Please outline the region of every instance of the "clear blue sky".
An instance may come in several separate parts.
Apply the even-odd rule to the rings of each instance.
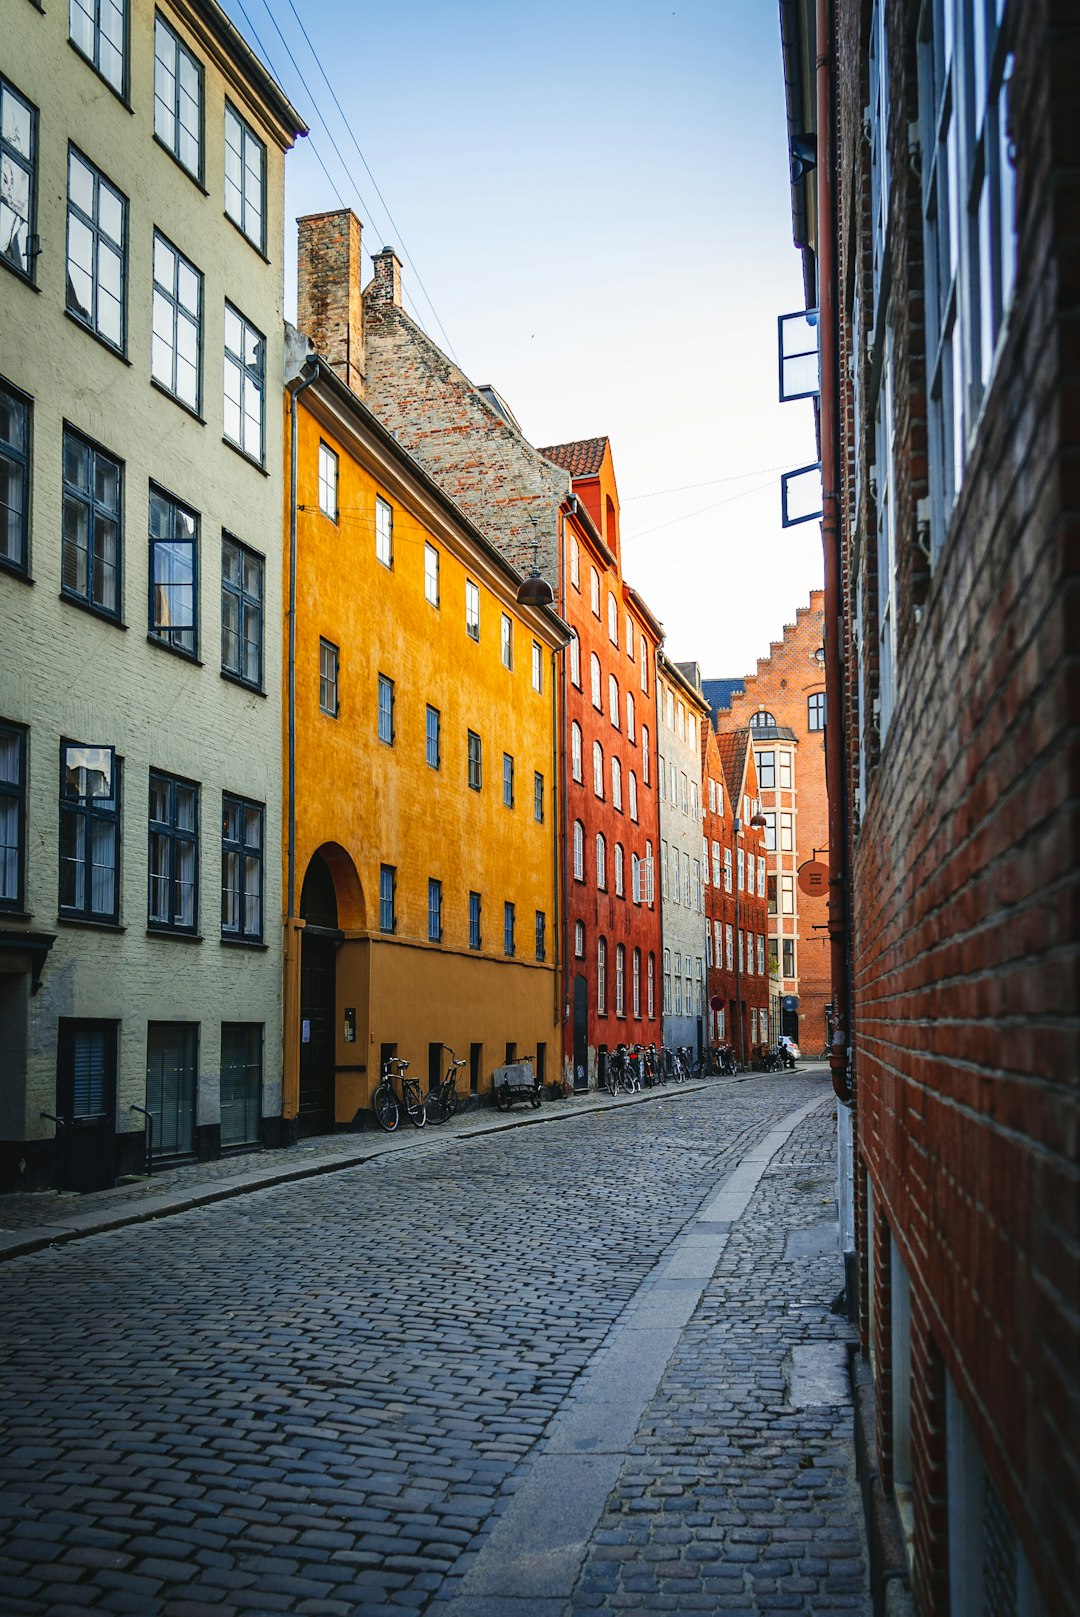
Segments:
[[[667,627],[670,655],[700,662],[705,676],[748,673],[822,576],[818,525],[782,531],[779,519],[779,472],[815,458],[810,405],[776,403],[776,315],[803,305],[799,258],[792,244],[777,0],[699,0],[671,5],[642,0],[551,0],[541,7],[496,0],[358,3],[354,0],[241,0],[224,2],[248,37],[253,33],[312,132],[288,163],[286,310],[294,311],[295,216],[348,203],[360,216],[368,251],[392,243],[405,261],[405,291],[412,311],[474,381],[497,386],[536,445],[604,434],[611,436],[623,512],[624,568]],[[298,13],[371,172],[369,177],[301,30]]]

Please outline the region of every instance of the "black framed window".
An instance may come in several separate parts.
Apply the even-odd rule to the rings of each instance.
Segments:
[[[224,437],[261,466],[264,460],[265,338],[238,310],[226,302],[224,316]]]
[[[63,433],[62,550],[61,593],[112,618],[119,618],[122,515],[122,470],[121,463],[67,426]]]
[[[808,701],[808,729],[812,732],[824,731],[825,725],[826,699],[824,692],[810,694]]]
[[[222,1148],[232,1148],[260,1144],[264,1029],[263,1024],[223,1023],[221,1027],[220,1121]]]
[[[263,942],[263,878],[264,806],[224,792],[222,802],[222,894],[221,931],[223,938],[252,942]]]
[[[255,688],[262,688],[263,667],[264,558],[227,534],[222,535],[222,670]]]
[[[156,136],[181,165],[199,182],[202,176],[202,115],[203,89],[201,64],[159,14],[155,17],[154,106],[154,130]]]
[[[119,914],[120,764],[112,749],[63,740],[60,747],[59,846],[59,910],[65,918],[117,923]]]
[[[394,681],[379,673],[377,695],[377,731],[379,740],[387,745],[394,745],[394,704],[395,700]]]
[[[474,949],[480,949],[482,942],[481,926],[482,908],[481,894],[470,890],[469,897],[469,948]]]
[[[503,753],[503,796],[504,806],[510,808],[514,807],[514,760],[511,755]]]
[[[8,81],[0,76],[0,256],[7,265],[30,281],[34,279],[36,244],[34,240],[36,199],[37,117],[36,109],[18,93]]]
[[[30,482],[31,407],[29,399],[4,383],[0,383],[0,564],[24,574],[28,569],[28,525]]]
[[[534,818],[537,823],[544,823],[544,778],[541,772],[534,772]]]
[[[319,705],[322,712],[336,717],[339,711],[339,648],[324,638],[320,638],[319,687]]]
[[[442,914],[443,896],[441,880],[429,879],[428,884],[428,940],[434,942],[440,941],[442,937]]]
[[[150,584],[149,635],[175,651],[194,657],[198,652],[197,623],[197,575],[199,520],[196,514],[165,493],[152,487],[149,499]]]
[[[67,251],[67,309],[76,319],[117,351],[124,352],[126,337],[126,198],[73,147],[69,147],[68,170]]]
[[[260,251],[264,251],[265,235],[265,195],[266,147],[236,110],[226,101],[224,122],[225,142],[225,167],[224,172],[225,212]]]
[[[148,926],[193,934],[198,926],[198,784],[151,769],[149,787],[148,912]]]
[[[542,962],[546,957],[546,913],[541,911],[535,911],[535,954],[536,960]]]
[[[426,708],[426,730],[425,734],[426,760],[428,766],[434,769],[439,769],[441,761],[440,745],[441,727],[441,715],[439,710],[429,704]]]
[[[69,38],[119,96],[123,96],[125,89],[126,20],[127,14],[126,0],[69,0]]]
[[[482,785],[482,746],[480,736],[469,729],[467,737],[467,774],[468,784],[471,789],[480,790]]]
[[[196,1080],[199,1024],[150,1022],[147,1026],[147,1071],[146,1104],[153,1118],[153,1153],[155,1160],[179,1159],[195,1155],[195,1135]]]
[[[515,952],[515,924],[516,910],[513,902],[504,902],[504,955],[513,956]]]
[[[396,929],[396,868],[383,864],[380,868],[380,889],[379,893],[380,913],[380,930],[385,933],[393,933]]]
[[[196,414],[201,411],[201,354],[203,279],[201,272],[159,232],[155,231],[153,242],[152,344],[151,369],[153,380]]]
[[[0,722],[0,909],[18,911],[24,910],[25,857],[27,826],[26,772],[26,730],[22,727]]]

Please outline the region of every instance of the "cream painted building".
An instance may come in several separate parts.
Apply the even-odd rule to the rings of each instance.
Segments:
[[[669,1048],[685,1046],[700,1054],[705,1042],[706,933],[701,790],[702,768],[701,743],[703,724],[707,722],[708,705],[701,691],[696,665],[677,665],[660,652],[657,657],[656,686],[662,925],[662,974],[663,1043]]]
[[[275,1137],[281,1114],[280,752],[281,748],[282,270],[284,155],[303,124],[213,0],[69,0],[67,5],[9,7],[1,68],[4,191],[0,207],[0,1184],[102,1185],[143,1167],[145,1110],[152,1115],[157,1160],[212,1154]]]

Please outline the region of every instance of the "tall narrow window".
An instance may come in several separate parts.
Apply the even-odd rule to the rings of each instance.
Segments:
[[[197,573],[199,520],[195,513],[165,493],[151,487],[149,501],[150,589],[149,633],[151,637],[175,651],[194,657],[198,654],[197,613]]]
[[[261,466],[264,459],[265,360],[265,339],[238,310],[226,302],[224,317],[224,437]]]
[[[119,617],[119,591],[122,475],[120,463],[67,427],[63,439],[62,542],[62,594],[110,617]]]
[[[599,1015],[607,1015],[607,944],[605,938],[599,937],[597,948],[597,1010]]]
[[[440,558],[438,549],[429,543],[425,542],[424,553],[424,561],[425,599],[436,608],[440,605]]]
[[[581,688],[581,664],[580,641],[575,631],[571,637],[569,644],[569,655],[570,677],[571,681],[576,687]]]
[[[613,755],[611,759],[611,792],[612,808],[621,811],[623,806],[622,779],[622,767],[620,759]]]
[[[621,843],[615,842],[613,852],[613,874],[615,895],[622,898],[625,893],[624,849]]]
[[[595,567],[590,567],[590,590],[591,610],[598,619],[601,613],[600,596],[600,580],[599,575]]]
[[[466,580],[466,630],[468,637],[479,642],[480,634],[480,593],[479,588],[472,580]]]
[[[606,890],[607,884],[606,859],[606,840],[602,833],[598,833],[596,837],[595,849],[596,859],[596,885],[599,890]]]
[[[35,225],[37,147],[36,134],[36,110],[0,75],[0,169],[3,173],[0,188],[0,255],[6,264],[29,280],[34,279],[35,261],[31,248]]]
[[[24,907],[25,857],[26,843],[26,731],[21,727],[0,722],[0,910],[21,911]]]
[[[28,567],[28,522],[30,479],[30,401],[0,382],[0,564],[25,574]]]
[[[609,592],[607,597],[608,617],[608,630],[609,638],[613,644],[618,645],[618,609],[614,594]]]
[[[69,0],[69,38],[119,96],[124,94],[125,85],[126,13],[125,0]]]
[[[574,822],[573,835],[573,872],[575,880],[583,881],[585,876],[584,863],[584,827],[582,821],[578,820]]]
[[[615,958],[615,1014],[621,1017],[625,1015],[625,961],[626,953],[624,944],[620,943],[616,945]]]
[[[198,785],[151,769],[149,791],[148,924],[152,927],[193,934],[197,926],[198,868]]]
[[[504,806],[510,808],[514,807],[514,760],[511,755],[503,753],[503,796]]]
[[[576,958],[584,958],[585,952],[585,930],[584,923],[580,920],[576,920],[574,928],[574,953]]]
[[[538,693],[542,693],[543,687],[543,650],[539,642],[533,641],[532,646],[532,681],[533,689]]]
[[[635,742],[636,738],[635,731],[635,707],[634,698],[631,692],[627,691],[625,699],[626,707],[626,732],[629,742]]]
[[[580,549],[579,542],[575,535],[571,535],[569,542],[570,579],[574,588],[580,589]]]
[[[508,615],[503,612],[501,620],[501,656],[503,665],[508,669],[513,669],[513,621]]]
[[[823,731],[825,727],[825,692],[819,692],[808,696],[808,731],[813,732]]]
[[[154,133],[182,166],[197,180],[201,180],[202,98],[202,71],[200,63],[161,16],[155,17],[154,118]]]
[[[60,750],[60,850],[59,909],[67,917],[109,922],[119,919],[119,846],[120,766],[110,749],[63,741]]]
[[[442,881],[437,879],[428,879],[428,940],[434,942],[442,941],[442,914],[443,900]]]
[[[620,728],[620,711],[618,682],[614,674],[609,674],[608,688],[609,706],[609,718],[612,725],[616,728]]]
[[[650,951],[647,964],[647,1014],[650,1020],[655,1019],[655,956]]]
[[[227,101],[224,118],[225,148],[224,187],[225,193],[225,212],[238,226],[244,235],[261,251],[265,248],[265,212],[266,148],[250,127]]]
[[[631,617],[627,615],[625,621],[625,649],[627,657],[632,661],[635,655],[634,625]]]
[[[256,689],[262,688],[263,657],[264,558],[224,533],[222,539],[222,670]]]
[[[515,955],[515,917],[516,913],[515,904],[511,902],[504,902],[504,955],[509,956]]]
[[[426,761],[429,767],[436,769],[440,769],[441,759],[440,743],[441,735],[441,715],[439,710],[429,704],[426,708],[426,730],[425,734],[426,756]]]
[[[222,895],[221,930],[223,938],[258,943],[263,939],[263,842],[264,806],[227,793],[222,796]]]
[[[320,442],[318,454],[318,486],[320,510],[333,521],[337,522],[339,513],[338,500],[339,473],[339,457],[326,443]]]
[[[155,231],[153,243],[153,285],[151,374],[157,383],[197,415],[201,407],[201,343],[203,279],[200,271],[159,233]]]
[[[605,791],[604,770],[604,758],[602,745],[597,740],[593,746],[594,793],[597,797],[603,799]]]
[[[544,775],[539,772],[534,772],[534,820],[538,823],[543,823],[545,814],[544,795]]]
[[[603,702],[602,695],[602,682],[601,667],[599,658],[594,652],[590,657],[591,700],[594,707],[602,711]]]
[[[648,726],[643,724],[641,730],[642,770],[643,783],[646,787],[650,784],[650,738]]]
[[[641,952],[639,948],[634,948],[632,962],[632,1013],[635,1019],[640,1019],[641,1015]]]
[[[377,559],[388,568],[393,568],[393,508],[389,503],[376,495],[375,508],[376,550]]]
[[[546,913],[541,911],[535,911],[535,957],[538,962],[543,962],[546,958]]]
[[[468,786],[472,789],[479,791],[482,785],[482,746],[480,736],[475,732],[469,730],[467,736],[467,772]]]
[[[574,781],[581,783],[583,779],[583,760],[582,756],[583,736],[581,726],[575,721],[571,722],[571,763],[572,777]]]
[[[638,822],[638,803],[637,782],[635,773],[630,770],[628,781],[629,813],[632,821]]]
[[[321,711],[331,716],[337,716],[339,709],[339,648],[325,639],[320,638],[319,649],[320,654],[319,669],[319,704]]]
[[[480,949],[482,944],[481,924],[482,908],[481,894],[472,890],[469,895],[469,948],[474,949]]]
[[[113,348],[123,352],[126,338],[125,305],[126,295],[126,199],[105,177],[73,148],[69,147],[68,168],[67,258],[67,309],[74,317]]]
[[[396,868],[386,865],[380,865],[379,905],[380,929],[383,933],[393,933],[396,929]]]
[[[377,689],[377,729],[378,739],[386,745],[392,745],[394,741],[394,712],[395,692],[394,681],[379,673]]]

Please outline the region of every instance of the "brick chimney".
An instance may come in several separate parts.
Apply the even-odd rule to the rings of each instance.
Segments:
[[[358,396],[363,396],[364,337],[361,286],[361,221],[348,209],[305,216],[298,219],[298,327],[312,342],[317,352]]]
[[[401,308],[401,263],[393,249],[385,245],[381,252],[372,256],[374,275],[369,294],[374,301],[391,304]]]

